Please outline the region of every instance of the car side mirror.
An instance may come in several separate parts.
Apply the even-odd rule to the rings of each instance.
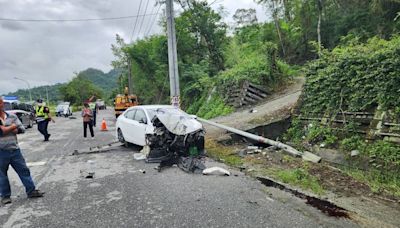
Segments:
[[[140,118],[139,123],[146,124],[148,123],[143,119],[141,119]]]
[[[188,115],[192,118],[195,119],[199,118],[195,115]]]

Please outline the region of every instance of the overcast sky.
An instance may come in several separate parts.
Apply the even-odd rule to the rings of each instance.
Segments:
[[[74,22],[28,22],[0,21],[0,95],[22,88],[27,88],[27,83],[13,78],[18,77],[28,81],[31,87],[69,81],[73,77],[73,73],[81,71],[90,67],[100,69],[107,73],[111,68],[110,64],[113,58],[110,48],[115,41],[115,34],[120,34],[126,41],[130,39],[136,19],[132,18],[125,20]],[[105,18],[137,15],[141,0],[0,0],[0,18],[25,19],[71,19],[94,18]],[[227,13],[225,20],[228,24],[237,8],[256,8],[259,21],[264,21],[266,17],[265,10],[251,0],[218,0],[212,5],[216,9],[222,5]],[[133,38],[140,38],[149,31],[152,34],[162,32],[156,22],[153,27],[149,26],[156,16],[150,15],[139,18]],[[155,14],[158,8],[155,4],[155,0],[143,0],[139,14]],[[148,1],[147,12],[145,9]],[[161,14],[164,5],[159,12]]]

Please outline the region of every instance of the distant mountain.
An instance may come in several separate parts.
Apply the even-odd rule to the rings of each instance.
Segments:
[[[95,85],[103,90],[105,95],[107,95],[111,94],[112,90],[116,88],[118,85],[117,81],[118,77],[121,73],[120,69],[119,71],[114,69],[107,73],[102,72],[101,70],[91,68],[87,68],[89,69],[80,72],[79,75],[88,80],[94,83]]]
[[[103,90],[104,94],[104,98],[108,98],[112,91],[114,89],[118,86],[117,79],[121,72],[122,71],[114,69],[107,73],[97,69],[91,68],[86,69],[86,70],[79,72],[79,75],[90,81],[99,88]],[[46,100],[48,95],[50,102],[56,102],[62,100],[61,93],[60,95],[59,88],[67,83],[56,83],[58,84],[47,86],[43,86],[35,87],[31,89],[32,100],[35,100],[39,98]],[[18,96],[21,101],[29,101],[29,91],[26,89],[20,89],[15,92],[12,92],[4,95],[8,96]]]

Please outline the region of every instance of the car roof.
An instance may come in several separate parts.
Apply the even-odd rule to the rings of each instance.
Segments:
[[[17,109],[13,109],[11,110],[7,110],[4,112],[13,113],[28,113],[28,112],[23,110]]]
[[[138,105],[136,106],[130,107],[129,110],[137,108],[141,108],[147,110],[153,109],[166,108],[174,108],[174,106],[170,105]]]

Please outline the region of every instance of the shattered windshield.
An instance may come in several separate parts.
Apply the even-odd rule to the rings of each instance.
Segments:
[[[189,117],[188,114],[179,109],[174,108],[170,107],[172,108],[167,108],[149,109],[147,110],[149,117],[150,120],[152,120],[157,113],[167,113]]]

